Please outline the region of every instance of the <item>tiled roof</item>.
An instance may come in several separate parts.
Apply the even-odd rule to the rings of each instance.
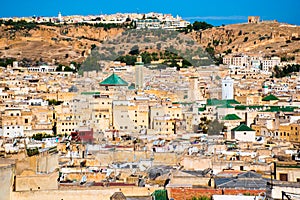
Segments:
[[[100,95],[100,92],[96,92],[90,91],[92,92],[82,92],[81,95]]]
[[[235,114],[229,114],[225,116],[222,120],[241,120],[241,118]]]
[[[272,106],[268,109],[264,111],[267,112],[280,112],[278,111],[287,112],[294,112],[295,107],[289,107],[291,106],[284,107],[276,106]]]
[[[271,94],[267,96],[262,99],[262,101],[274,101],[279,100],[277,97]]]
[[[128,83],[121,78],[117,75],[114,73],[107,78],[101,82],[100,83],[101,86],[128,86]]]
[[[252,129],[251,128],[244,124],[243,124],[239,125],[239,126],[232,129],[232,131],[256,131]]]
[[[218,108],[235,108],[235,107],[229,104],[224,104],[222,105],[216,107]]]
[[[216,187],[219,188],[227,188],[246,189],[254,190],[257,189],[265,189],[267,185],[267,180],[261,177],[261,175],[254,172],[246,172],[244,173],[237,176],[239,177],[235,178],[217,178],[215,179]]]

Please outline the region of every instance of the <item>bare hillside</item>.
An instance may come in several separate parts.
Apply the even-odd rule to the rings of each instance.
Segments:
[[[15,30],[5,26],[0,27],[0,58],[11,57],[21,60],[25,58],[35,61],[42,60],[47,62],[66,63],[73,61],[82,62],[89,53],[93,45],[99,46],[99,43],[111,37],[114,37],[123,31],[123,29],[115,28],[106,30],[103,28],[97,28],[89,26],[78,26],[68,25],[59,27],[57,26],[50,26],[40,25],[35,28],[28,30]]]
[[[294,57],[299,60],[300,46],[300,27],[291,25],[274,22],[263,22],[258,24],[241,24],[229,25],[221,27],[216,27],[202,31],[190,33],[192,37],[198,41],[202,46],[206,48],[208,46],[214,47],[216,53],[222,53],[229,50],[233,53],[241,53],[243,52],[252,54],[260,53],[263,55],[277,55],[283,57]]]

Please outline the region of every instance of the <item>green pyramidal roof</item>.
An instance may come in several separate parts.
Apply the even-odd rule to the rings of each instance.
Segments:
[[[114,73],[107,78],[101,82],[100,81],[100,86],[128,86],[128,83],[121,78],[117,75]]]
[[[224,120],[241,120],[241,118],[235,114],[230,114],[226,115],[223,119]]]
[[[243,124],[239,125],[239,126],[232,129],[232,131],[256,131],[252,129],[251,128],[244,124]]]
[[[267,96],[262,99],[262,101],[274,101],[279,100],[277,97],[271,94]]]

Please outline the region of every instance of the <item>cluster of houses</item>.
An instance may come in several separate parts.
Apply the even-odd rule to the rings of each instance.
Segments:
[[[245,199],[249,196],[258,199],[281,199],[282,195],[295,196],[300,185],[299,154],[300,127],[298,73],[286,78],[272,78],[267,74],[262,74],[255,70],[249,75],[234,73],[228,65],[220,66],[212,66],[203,70],[192,67],[179,70],[173,68],[157,71],[150,70],[139,60],[137,66],[129,66],[124,70],[118,72],[110,70],[85,72],[81,75],[75,73],[54,72],[51,67],[40,67],[47,70],[34,70],[15,66],[1,69],[0,94],[1,128],[0,137],[0,173],[5,199],[52,199],[51,194],[61,199],[80,199],[92,196],[98,196],[102,199],[149,199],[161,196],[176,199],[191,199],[205,196],[218,199],[227,197]],[[281,85],[287,90],[276,90]],[[249,66],[241,64],[243,68]]]

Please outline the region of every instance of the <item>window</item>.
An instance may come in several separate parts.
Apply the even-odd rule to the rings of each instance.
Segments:
[[[283,173],[279,175],[280,181],[288,181],[288,174]]]
[[[25,119],[25,123],[27,124],[28,123],[28,119]]]
[[[244,132],[244,136],[245,135],[248,133]]]

